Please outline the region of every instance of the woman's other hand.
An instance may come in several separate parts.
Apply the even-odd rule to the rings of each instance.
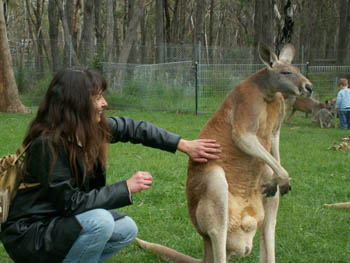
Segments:
[[[150,188],[152,184],[152,177],[150,173],[149,172],[139,171],[126,181],[128,188],[130,193],[135,193],[140,191],[145,190]]]

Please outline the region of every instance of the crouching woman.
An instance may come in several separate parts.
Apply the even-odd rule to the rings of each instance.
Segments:
[[[70,68],[58,72],[52,80],[24,139],[23,144],[31,143],[26,153],[23,170],[25,183],[39,183],[38,186],[19,190],[11,205],[7,222],[3,224],[0,238],[7,252],[16,263],[43,263],[52,262],[89,263],[102,262],[132,242],[137,234],[137,226],[131,218],[116,211],[112,210],[132,204],[131,194],[150,188],[153,178],[149,172],[139,171],[126,180],[106,185],[106,171],[107,147],[109,143],[130,142],[147,146],[170,152],[179,150],[188,154],[190,158],[200,162],[218,158],[219,146],[212,140],[184,140],[179,136],[143,121],[138,121],[125,117],[105,117],[104,110],[108,106],[102,92],[107,88],[106,80],[98,73],[92,69]]]

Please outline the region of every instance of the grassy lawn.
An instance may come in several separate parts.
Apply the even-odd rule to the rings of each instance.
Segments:
[[[341,138],[349,136],[350,132],[339,129],[321,129],[309,119],[304,118],[304,114],[296,114],[293,125],[283,125],[280,142],[281,162],[292,178],[292,191],[281,199],[276,232],[276,262],[291,263],[315,262],[320,263],[350,262],[350,212],[321,207],[325,203],[350,201],[350,178],[349,174],[350,160],[348,151],[333,151],[328,149],[334,142],[339,143]],[[196,232],[189,219],[186,204],[185,189],[187,158],[183,153],[172,154],[137,145],[119,143],[111,146],[110,151],[108,175],[110,183],[126,179],[138,170],[148,171],[153,175],[154,183],[150,190],[133,195],[134,205],[119,209],[133,218],[139,226],[139,238],[165,245],[195,257],[202,257],[202,245],[201,238]],[[122,115],[145,120],[181,135],[187,139],[194,139],[210,115],[193,115],[138,111],[113,111],[107,115]],[[14,152],[23,138],[28,124],[35,115],[11,114],[0,114],[0,155]],[[134,243],[107,262],[114,263],[131,262],[150,263],[163,262],[159,257],[143,251]],[[253,253],[245,259],[231,259],[231,262],[259,262],[259,234],[256,234]],[[11,262],[2,246],[0,244],[0,263]]]

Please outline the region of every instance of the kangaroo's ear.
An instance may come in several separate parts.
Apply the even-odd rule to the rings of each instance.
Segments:
[[[294,57],[295,53],[295,49],[293,45],[291,44],[286,44],[282,49],[279,56],[279,60],[282,60],[291,64],[292,61]]]
[[[259,55],[261,60],[268,68],[272,68],[278,61],[278,59],[275,53],[270,50],[265,44],[261,43],[259,43],[258,47]]]

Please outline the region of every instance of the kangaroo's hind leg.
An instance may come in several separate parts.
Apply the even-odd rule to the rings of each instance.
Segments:
[[[216,166],[208,169],[202,176],[202,182],[206,184],[205,190],[202,194],[196,210],[196,218],[199,229],[203,234],[208,236],[210,240],[204,237],[204,241],[211,243],[205,245],[205,249],[203,262],[210,263],[226,263],[226,244],[228,220],[228,185],[226,180],[224,170],[220,167]],[[206,251],[211,248],[213,251]]]
[[[274,196],[268,197],[264,197],[263,200],[264,211],[265,215],[262,227],[261,226],[260,247],[260,263],[275,263],[275,229],[276,225],[277,215],[279,204],[279,198],[280,194],[277,186],[277,191]],[[263,176],[263,180],[271,180],[268,178],[272,178],[273,172],[271,168],[267,164]]]

